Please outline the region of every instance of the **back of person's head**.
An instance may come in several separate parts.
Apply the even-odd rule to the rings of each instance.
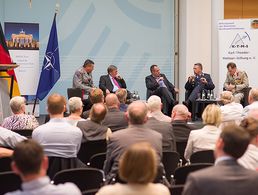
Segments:
[[[153,95],[149,97],[147,101],[147,104],[150,111],[152,112],[156,111],[161,110],[162,105],[161,98],[159,96]]]
[[[172,110],[171,116],[172,120],[187,120],[191,117],[191,113],[189,112],[187,107],[185,105],[181,104],[178,104],[174,106]]]
[[[230,66],[230,68],[236,68],[236,64],[233,62],[229,62],[227,65],[227,70]]]
[[[15,167],[17,167],[20,173],[24,176],[30,175],[39,174],[39,173],[41,169],[41,165],[45,156],[44,155],[43,148],[35,141],[31,139],[29,139],[18,143],[14,149],[13,155],[12,157],[13,161],[13,165],[12,166],[15,172]]]
[[[144,124],[147,120],[148,119],[147,117],[148,109],[146,103],[142,101],[138,100],[131,103],[128,107],[127,112],[127,116],[129,120],[129,123],[134,124]]]
[[[92,104],[99,103],[103,103],[104,101],[104,96],[103,91],[99,88],[95,88],[91,90],[90,93],[89,97]]]
[[[153,149],[149,143],[145,142],[141,142],[134,144],[127,149],[122,155],[119,160],[119,175],[121,179],[129,183],[140,184],[146,184],[152,182],[155,178],[157,171],[157,159],[155,150]]]
[[[49,113],[50,114],[54,115],[58,114],[62,114],[65,111],[66,107],[66,101],[65,97],[60,95],[61,94],[53,93],[55,94],[52,94],[48,97],[47,102],[47,109]]]
[[[106,106],[102,103],[95,103],[97,104],[93,104],[90,111],[90,115],[89,116],[91,121],[93,121],[97,123],[101,123],[103,119],[104,119],[107,112],[107,110]]]
[[[118,69],[117,68],[115,65],[109,65],[107,69],[107,73],[109,74],[111,72]]]
[[[223,149],[224,153],[231,156],[236,159],[240,158],[245,152],[249,144],[250,138],[249,133],[243,128],[239,126],[235,125],[228,125],[223,128],[221,134],[220,133],[220,138],[223,142]]]
[[[240,126],[244,128],[249,134],[251,140],[257,137],[258,135],[258,120],[254,118],[249,116],[249,117],[246,118],[242,120]]]
[[[105,99],[106,106],[109,108],[119,108],[120,103],[117,96],[115,95],[117,94],[110,93],[109,95],[108,93]]]
[[[234,101],[234,97],[231,91],[223,91],[220,95],[220,100],[222,101],[223,105],[225,105],[233,102]]]
[[[83,104],[81,100],[81,98],[77,97],[71,97],[68,101],[69,109],[70,113],[74,113],[82,110]]]
[[[123,88],[119,88],[115,93],[120,103],[125,103],[126,102],[127,94],[127,90]]]
[[[11,109],[14,114],[15,114],[25,111],[25,109],[26,99],[24,97],[20,96],[16,96],[12,98],[9,103]]]
[[[219,126],[221,122],[222,119],[220,107],[214,104],[209,104],[205,109],[203,112],[202,116],[203,122],[204,124],[209,125]]]
[[[94,64],[94,62],[92,60],[88,59],[86,59],[83,65],[84,68],[88,66],[90,66]]]
[[[252,88],[249,93],[249,103],[251,103],[255,101],[258,101],[258,89],[256,88]]]

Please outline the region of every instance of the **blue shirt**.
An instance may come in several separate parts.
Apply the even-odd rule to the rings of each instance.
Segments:
[[[50,179],[46,176],[39,178],[31,181],[22,183],[22,190],[24,191],[19,190],[12,192],[6,193],[5,195],[50,195],[81,195],[81,193],[77,186],[74,186],[76,185],[72,183],[68,183],[56,185],[50,184]]]
[[[36,140],[39,143],[43,146],[45,154],[48,156],[53,156],[57,157],[70,158],[77,157],[77,154],[80,148],[82,138],[82,134],[81,130],[77,127],[73,126],[67,122],[67,120],[63,118],[54,118],[49,120],[49,122],[38,127],[33,131],[32,135],[32,139]]]

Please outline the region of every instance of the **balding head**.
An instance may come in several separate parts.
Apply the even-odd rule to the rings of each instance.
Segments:
[[[92,104],[99,103],[103,103],[104,101],[104,96],[103,91],[99,88],[95,88],[91,90],[89,96],[90,100]]]
[[[143,103],[145,102],[138,100],[140,101],[135,101],[133,102],[128,106],[127,115],[130,124],[144,124],[147,120],[147,115],[148,109],[146,103]]]
[[[93,121],[97,123],[101,123],[103,119],[104,119],[107,112],[106,106],[102,103],[96,103],[95,105],[94,103],[90,111],[90,115],[89,116],[91,121]]]
[[[252,88],[249,93],[248,101],[250,105],[252,103],[255,101],[258,101],[258,89],[256,88]]]
[[[65,97],[60,95],[61,94],[53,93],[55,94],[51,94],[48,98],[47,103],[47,108],[48,112],[50,115],[54,115],[63,114],[65,112],[66,108],[66,101]]]
[[[105,99],[106,105],[108,108],[119,108],[120,104],[120,103],[116,95],[112,93],[111,93],[107,95]]]
[[[162,105],[161,98],[159,96],[153,95],[147,100],[147,103],[148,107],[151,112],[158,111],[160,111],[162,107]]]
[[[175,106],[174,105],[171,116],[173,122],[173,120],[187,120],[191,117],[191,113],[189,112],[187,107],[186,106],[182,104],[179,104]]]

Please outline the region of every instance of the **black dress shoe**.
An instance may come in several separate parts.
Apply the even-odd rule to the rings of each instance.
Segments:
[[[184,101],[181,103],[187,107],[189,106],[189,105],[188,101]]]
[[[177,104],[180,102],[176,100],[173,102],[173,106],[177,105]]]

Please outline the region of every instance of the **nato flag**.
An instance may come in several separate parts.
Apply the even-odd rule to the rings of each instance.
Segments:
[[[43,100],[58,80],[60,77],[60,65],[59,56],[58,41],[56,25],[56,14],[55,14],[48,42],[47,48],[45,53],[44,60],[41,73],[39,82],[36,95],[36,98]]]

